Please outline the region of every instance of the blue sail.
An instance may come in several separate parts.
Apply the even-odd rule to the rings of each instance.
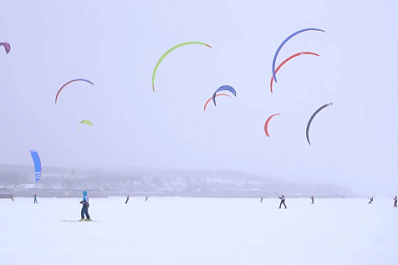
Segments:
[[[30,150],[31,155],[34,163],[35,173],[35,180],[36,182],[40,180],[42,171],[40,158],[36,150]]]

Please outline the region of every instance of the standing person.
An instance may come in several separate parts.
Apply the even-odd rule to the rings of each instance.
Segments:
[[[261,196],[260,202],[261,204],[263,200],[263,196],[262,198]]]
[[[368,203],[368,204],[372,204],[373,200],[373,197],[371,197],[369,202]]]
[[[311,203],[314,204],[314,196],[311,196]]]
[[[396,196],[392,199],[394,199],[394,207],[397,207],[397,199],[398,201],[397,196]]]
[[[34,197],[34,204],[38,204],[37,197],[36,193],[33,197]]]
[[[279,210],[283,204],[286,210],[287,208],[287,207],[285,203],[285,198],[283,194],[281,197],[278,198],[281,200],[279,207]]]
[[[145,201],[149,200],[148,199],[148,196],[146,196]]]
[[[128,195],[127,194],[125,204],[127,204],[129,200],[130,196]]]
[[[89,204],[89,198],[87,194],[87,191],[83,191],[83,199],[80,203],[83,205],[81,211],[81,217],[80,221],[91,221],[91,220],[90,216],[88,212]],[[86,219],[83,218],[86,217]]]

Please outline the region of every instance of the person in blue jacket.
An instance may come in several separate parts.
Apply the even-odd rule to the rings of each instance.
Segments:
[[[79,202],[82,204],[81,214],[81,218],[80,221],[91,221],[91,220],[90,216],[88,212],[89,204],[89,198],[87,192],[88,191],[83,191],[83,200]],[[85,216],[86,218],[86,219],[84,218]]]

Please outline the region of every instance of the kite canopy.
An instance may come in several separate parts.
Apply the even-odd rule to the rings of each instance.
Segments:
[[[33,160],[35,171],[35,180],[36,182],[40,180],[42,171],[40,158],[36,150],[30,150],[31,155]]]
[[[206,102],[204,106],[204,111],[206,111],[207,106],[212,99],[212,98],[213,97],[209,98]],[[217,94],[216,97],[221,96],[227,96],[231,98],[232,97],[228,94],[220,93],[221,94]]]
[[[333,104],[334,103],[327,103],[316,110],[311,117],[308,122],[306,130],[306,135],[307,141],[309,145],[311,144],[309,138],[309,132],[310,126],[312,122],[312,121],[317,114],[323,109]]]
[[[295,32],[289,36],[281,43],[276,52],[273,59],[272,67],[272,71],[273,77],[275,81],[276,83],[277,81],[276,77],[276,73],[275,66],[277,57],[280,51],[284,44],[288,41],[293,37],[301,33],[308,31],[318,31],[325,32],[324,30],[315,28],[305,28],[307,29],[302,29],[298,31]]]
[[[216,100],[215,102],[216,95],[218,92],[223,91],[230,91],[236,98],[236,92],[234,88],[228,85],[222,85],[224,86],[220,86],[214,93],[212,97],[213,102],[216,107]]]
[[[91,121],[87,120],[82,120],[79,124],[79,131],[82,125],[83,124],[90,125],[88,126],[93,126],[93,123]]]
[[[268,125],[270,121],[274,116],[280,115],[282,114],[276,113],[278,114],[274,114],[267,118],[266,123],[265,121],[264,129],[265,133],[269,138]]]
[[[291,56],[286,59],[276,68],[275,73],[276,74],[280,69],[283,65],[292,59],[298,56],[305,55],[312,55],[319,56],[319,54],[311,52],[299,52],[301,53],[297,53]],[[272,75],[270,83],[270,88],[272,94],[273,92],[273,82],[274,78]]]
[[[3,46],[5,49],[7,55],[10,51],[11,47],[9,43],[5,42],[0,42],[0,46]]]
[[[59,95],[64,88],[71,83],[78,81],[82,81],[92,84],[90,85],[95,85],[92,82],[86,79],[75,79],[73,80],[72,80],[64,84],[58,91],[55,98],[55,104],[57,104],[57,100],[59,96]]]
[[[157,70],[160,64],[167,55],[174,50],[178,48],[186,45],[195,44],[203,45],[208,47],[211,48],[211,46],[205,43],[201,42],[191,41],[193,42],[185,42],[174,46],[168,50],[161,56],[156,65],[153,71],[152,80],[153,93],[154,91],[155,93],[155,84],[154,86]]]

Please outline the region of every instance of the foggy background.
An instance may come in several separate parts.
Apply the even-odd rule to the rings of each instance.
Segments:
[[[398,3],[392,0],[377,1],[189,1],[46,1],[2,0],[0,11],[0,42],[6,41],[12,46],[9,55],[0,46],[0,118],[2,127],[0,141],[0,164],[12,168],[29,165],[32,175],[24,175],[34,183],[34,171],[29,149],[38,150],[43,168],[42,182],[53,173],[53,167],[64,168],[62,175],[68,177],[71,171],[114,172],[108,175],[110,183],[117,172],[133,177],[137,170],[162,172],[170,178],[176,170],[185,170],[187,176],[199,171],[205,177],[212,171],[220,172],[217,177],[222,180],[224,171],[255,175],[260,178],[284,182],[342,185],[362,195],[395,195],[397,191],[397,132],[397,47]],[[277,65],[294,53],[305,51],[317,53],[321,56],[301,56],[289,61],[279,72],[271,94],[269,84],[272,74],[272,59],[280,43],[294,31],[311,27],[323,29],[326,33],[311,31],[299,34],[285,44],[278,56]],[[153,93],[151,81],[153,69],[162,54],[175,45],[189,41],[207,42],[212,48],[199,45],[188,45],[175,50],[166,57],[158,68]],[[210,103],[204,112],[203,105],[220,85],[230,85],[238,92],[236,97],[217,97],[217,107]],[[305,131],[308,120],[317,108],[329,102],[334,103],[314,117],[310,132],[311,146],[306,142]],[[55,106],[55,95],[63,84],[78,77],[93,81],[94,86],[84,82],[72,83],[62,91]],[[282,113],[272,119],[269,126],[270,138],[264,134],[264,121],[273,113]],[[94,126],[77,127],[82,119],[92,120]]]

